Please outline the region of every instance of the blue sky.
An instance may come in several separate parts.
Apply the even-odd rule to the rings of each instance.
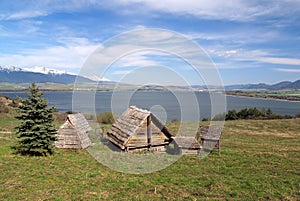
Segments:
[[[35,66],[42,66],[77,73],[92,52],[111,38],[126,31],[149,28],[165,29],[178,33],[199,44],[216,65],[224,84],[255,83],[263,82],[268,83],[274,83],[285,80],[295,81],[300,78],[300,0],[255,0],[251,1],[241,0],[231,0],[227,1],[219,0],[210,1],[196,0],[175,1],[171,0],[160,1],[156,0],[112,0],[108,1],[84,0],[61,1],[57,0],[32,1],[15,1],[0,1],[0,65],[14,65],[19,67],[28,68]],[[103,76],[111,80],[119,80],[133,69],[150,67],[143,74],[139,72],[137,80],[144,80],[149,75],[157,73],[157,66],[170,66],[188,80],[190,84],[202,84],[198,77],[194,75],[194,71],[186,67],[183,61],[171,55],[161,54],[154,52],[145,51],[129,55],[115,62],[111,69]],[[165,67],[160,74],[166,73],[169,80],[173,80]]]

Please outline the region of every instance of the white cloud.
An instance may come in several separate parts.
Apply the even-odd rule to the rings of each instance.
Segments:
[[[239,50],[228,50],[222,51],[212,50],[208,50],[208,51],[210,54],[214,54],[218,56],[219,57],[223,57],[225,58],[230,57],[239,53]]]
[[[296,69],[286,68],[274,68],[274,70],[282,72],[291,73],[300,73],[300,69]]]
[[[230,63],[230,65],[223,65],[219,62],[219,66],[229,66],[230,68],[235,67],[235,68],[239,68],[242,66],[237,62],[252,62],[253,64],[258,63],[278,64],[281,65],[299,65],[300,67],[300,59],[297,58],[281,57],[278,56],[279,54],[275,52],[264,50],[257,49],[255,50],[240,49],[232,50],[227,50],[209,49],[209,54],[216,58],[218,58],[225,59],[223,64]],[[249,67],[245,64],[242,65]],[[234,65],[234,62],[236,66],[232,66]]]
[[[156,56],[163,57],[167,57],[169,58],[167,54],[159,51],[159,50],[154,51],[144,50],[139,50],[141,51],[134,52],[130,54],[124,56],[115,61],[115,62],[113,65],[114,68],[133,67],[143,67],[158,66],[162,65],[159,58],[153,58]]]
[[[231,1],[217,0],[210,1],[202,0],[187,0],[183,1],[165,0],[164,1],[158,0],[105,0],[101,1],[91,0],[81,0],[59,1],[46,0],[40,1],[30,1],[22,2],[14,0],[0,3],[0,7],[9,7],[13,9],[8,13],[2,14],[2,18],[11,19],[23,19],[44,16],[52,13],[64,11],[67,12],[73,12],[85,10],[91,8],[95,8],[108,9],[126,15],[133,13],[144,13],[148,11],[149,14],[153,14],[153,11],[165,12],[180,15],[186,14],[195,16],[200,18],[239,21],[247,21],[256,19],[262,16],[278,16],[291,15],[296,12],[300,12],[300,2],[297,0],[276,0],[268,1],[254,0],[250,1],[240,0],[229,0]]]
[[[9,20],[14,20],[25,19],[39,17],[43,16],[47,16],[49,14],[45,11],[41,10],[30,10],[28,11],[24,11],[13,13],[7,16],[2,16],[2,19]]]
[[[299,65],[300,67],[300,59],[291,58],[287,58],[271,57],[267,57],[263,58],[257,59],[263,62],[275,64],[279,64],[292,65]]]
[[[270,52],[263,50],[257,49],[253,50],[241,49],[228,50],[223,47],[214,47],[213,49],[209,49],[208,51],[211,55],[219,57],[226,58],[230,57],[230,59],[238,61],[257,61],[264,57],[270,56],[271,54]]]
[[[192,40],[217,41],[222,41],[223,44],[240,45],[250,44],[261,43],[270,42],[282,37],[282,33],[278,33],[276,30],[272,30],[266,29],[263,27],[252,27],[251,29],[247,28],[246,30],[244,29],[225,30],[221,32],[208,32],[204,31],[200,32],[192,32],[184,34],[184,36]]]
[[[131,70],[117,70],[115,71],[111,74],[118,75],[124,75],[128,74],[132,72]]]
[[[83,46],[90,45],[90,41],[86,38],[80,37],[61,37],[57,39],[57,43],[58,42],[64,45],[69,46]]]
[[[132,66],[147,66],[160,65],[150,56],[155,54],[158,55],[178,55],[178,57],[190,62],[193,62],[194,66],[201,68],[211,63],[205,52],[195,43],[186,39],[180,35],[176,34],[177,33],[158,29],[146,29],[126,33],[110,40],[104,44],[102,49],[98,49],[93,56],[94,59],[89,61],[87,65],[86,74],[96,69],[95,68],[99,69],[99,66],[105,67],[110,64],[119,60],[121,66],[127,67]]]
[[[30,49],[22,50],[20,54],[0,54],[0,63],[5,64],[13,65],[21,67],[44,66],[44,67],[70,69],[79,69],[87,58],[98,46],[97,44],[94,44],[82,38],[72,38],[69,44],[65,41],[65,44],[60,46],[51,46],[44,49]]]
[[[146,29],[144,30],[137,30],[132,32],[128,32],[113,38],[105,43],[91,55],[81,70],[81,75],[88,76],[94,74],[98,76],[105,76],[113,80],[119,75],[132,74],[128,70],[132,68],[137,69],[143,69],[146,71],[149,69],[155,69],[153,67],[159,67],[161,68],[168,67],[178,74],[188,76],[187,70],[193,69],[193,73],[201,71],[201,75],[205,77],[205,81],[209,84],[220,84],[221,81],[215,78],[219,77],[218,73],[210,59],[204,51],[195,43],[174,32],[157,29]],[[171,55],[174,59],[166,60],[163,55]],[[147,79],[150,74],[141,74],[141,79]],[[178,60],[181,60],[184,66],[178,66]],[[171,78],[167,78],[164,76],[165,81]],[[153,56],[152,52],[158,54]],[[234,52],[228,52],[232,54]]]
[[[20,22],[20,26],[22,31],[23,32],[18,34],[20,35],[25,33],[24,32],[28,34],[36,32],[40,29],[40,25],[44,24],[43,23],[42,21],[32,20],[22,20],[24,21]]]
[[[239,21],[247,21],[255,19],[262,16],[291,14],[291,13],[299,11],[300,2],[296,0],[281,0],[265,1],[263,2],[259,0],[248,1],[242,0],[233,0],[229,1],[219,0],[208,1],[202,0],[188,0],[182,1],[166,0],[162,1],[158,0],[123,0],[118,2],[124,5],[136,4],[134,5],[144,5],[144,9],[149,10],[155,10],[162,11],[175,14],[187,14],[199,17],[199,18],[228,20]]]

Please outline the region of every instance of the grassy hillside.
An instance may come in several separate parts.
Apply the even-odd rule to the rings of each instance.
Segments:
[[[300,200],[300,119],[263,121],[230,121],[226,122],[222,140],[222,157],[215,152],[202,160],[194,156],[184,156],[174,164],[161,171],[143,175],[133,175],[115,172],[97,162],[84,150],[75,150],[67,151],[58,149],[52,157],[26,157],[12,154],[10,147],[14,141],[14,134],[10,132],[16,122],[7,114],[0,114],[0,200],[87,200],[109,199],[118,200],[203,200],[218,200],[222,199],[247,200],[267,199],[276,200]],[[176,127],[176,123],[170,126]]]

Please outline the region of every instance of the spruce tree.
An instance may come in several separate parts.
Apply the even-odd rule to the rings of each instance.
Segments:
[[[13,147],[16,152],[22,155],[43,156],[51,155],[53,153],[56,130],[53,124],[54,120],[53,113],[56,109],[53,107],[49,109],[47,99],[43,98],[43,93],[39,89],[35,83],[32,83],[29,87],[26,93],[27,97],[26,99],[22,99],[20,104],[17,109],[18,115],[16,119],[20,120],[20,125],[16,126],[17,144]]]

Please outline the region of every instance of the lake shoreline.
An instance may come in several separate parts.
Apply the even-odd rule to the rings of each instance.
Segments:
[[[241,97],[257,99],[268,100],[286,101],[289,102],[300,102],[300,97],[282,97],[280,98],[272,96],[259,96],[252,93],[241,93],[229,91],[225,91],[224,93],[226,97],[228,96],[237,97]],[[100,92],[114,92],[114,90],[70,90],[66,90],[44,89],[40,89],[40,91],[45,92],[87,92],[91,91]],[[3,93],[15,93],[24,92],[24,93],[28,90],[23,89],[17,90],[12,90],[14,89],[10,90],[0,90],[0,94]],[[155,90],[138,90],[136,91],[143,92],[159,92],[161,91]],[[117,92],[123,91],[121,92],[132,92],[132,90],[121,90]],[[210,93],[208,90],[207,93]],[[186,92],[190,92],[192,91],[188,91]]]
[[[289,102],[300,102],[300,97],[295,97],[291,98],[281,97],[281,98],[270,96],[256,96],[253,94],[249,94],[231,93],[225,92],[225,94],[226,96],[241,97],[257,99],[268,100],[286,101]]]

